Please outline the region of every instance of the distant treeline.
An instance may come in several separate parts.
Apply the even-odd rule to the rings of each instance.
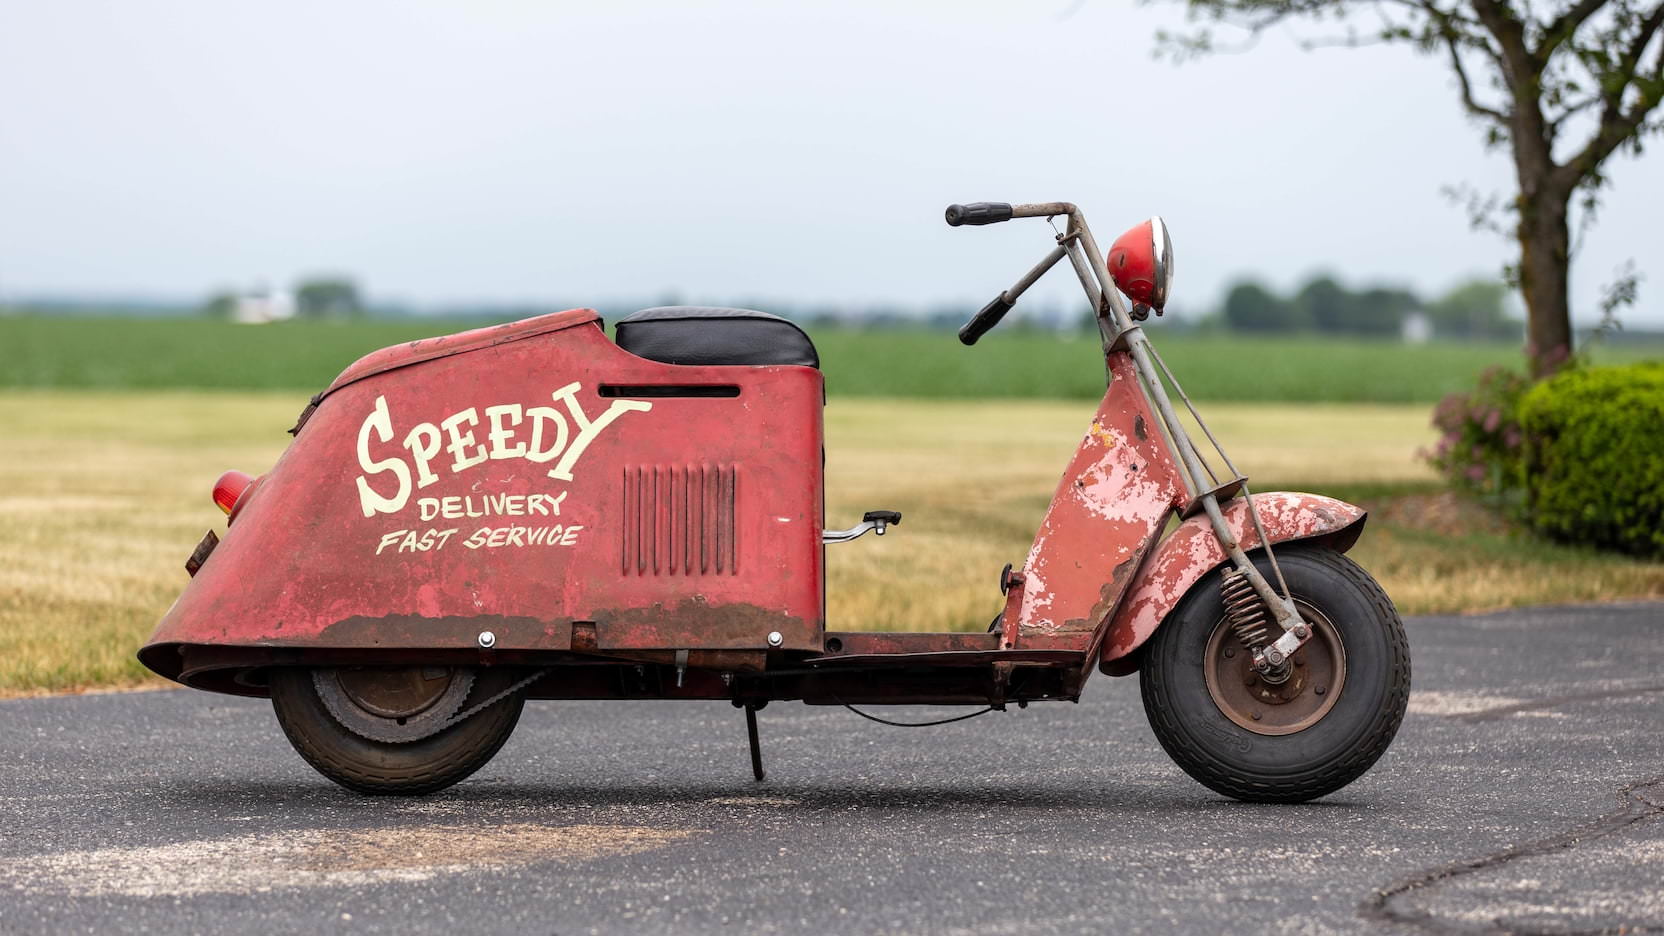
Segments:
[[[1428,332],[1439,337],[1478,339],[1513,339],[1523,336],[1523,323],[1507,314],[1506,301],[1510,291],[1500,282],[1484,279],[1466,281],[1429,303],[1409,289],[1390,287],[1348,288],[1331,276],[1319,274],[1291,294],[1281,295],[1254,281],[1239,281],[1228,290],[1218,316],[1221,323],[1232,330],[1258,333],[1313,332],[1365,336],[1399,336],[1418,319]]]
[[[200,302],[66,298],[16,299],[0,303],[0,314],[33,314],[70,317],[115,315],[141,317],[195,315],[245,322],[289,319],[338,320],[368,319],[503,322],[581,305],[595,306],[610,323],[638,309],[656,305],[721,304],[763,309],[816,329],[954,330],[978,310],[974,305],[951,303],[930,306],[801,304],[754,297],[730,297],[720,302],[671,294],[616,302],[468,303],[414,307],[371,298],[350,275],[303,277],[287,290],[218,291]],[[1216,309],[1200,314],[1185,306],[1171,310],[1161,324],[1166,331],[1228,332],[1270,335],[1300,333],[1391,339],[1523,340],[1523,323],[1509,314],[1510,289],[1494,279],[1471,279],[1430,300],[1406,288],[1387,286],[1350,287],[1332,275],[1317,275],[1286,294],[1249,279],[1232,284]],[[1020,303],[1001,331],[1095,332],[1092,315],[1082,303],[1062,304],[1040,301]],[[1658,342],[1660,332],[1617,330],[1605,338],[1618,343]]]

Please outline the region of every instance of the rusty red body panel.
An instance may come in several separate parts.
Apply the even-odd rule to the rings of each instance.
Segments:
[[[1204,517],[1192,517],[1162,541],[1163,528],[1191,498],[1129,353],[1108,353],[1109,387],[1060,481],[1022,568],[1012,577],[1000,625],[993,634],[827,632],[823,615],[822,374],[803,366],[677,366],[637,358],[606,339],[592,310],[570,311],[381,350],[349,366],[301,415],[294,444],[234,505],[228,534],[199,550],[207,559],[139,656],[162,675],[211,690],[260,695],[265,687],[242,676],[267,666],[435,663],[563,666],[570,675],[532,687],[532,697],[800,698],[811,702],[978,702],[1077,697],[1094,664],[1120,673],[1188,589],[1226,558]],[[1325,537],[1342,549],[1356,538],[1362,510],[1315,494],[1254,495],[1272,541]],[[1257,545],[1241,497],[1223,502],[1231,528],[1245,549]],[[675,666],[704,672],[668,683],[657,675]]]
[[[1148,548],[1160,534],[1170,514],[1187,496],[1139,383],[1135,366],[1127,354],[1119,353],[1109,357],[1110,385],[1090,426],[1061,479],[1016,583],[1008,592],[1005,625],[1006,646],[1024,646],[1032,637],[1076,634],[1088,637],[1100,632]]]
[[[1193,517],[1182,523],[1160,546],[1139,573],[1137,585],[1116,612],[1101,650],[1101,667],[1105,673],[1124,675],[1134,671],[1130,665],[1116,666],[1119,661],[1128,661],[1196,582],[1228,559],[1204,517]],[[1362,508],[1322,495],[1288,492],[1253,494],[1267,537],[1274,544],[1298,540],[1320,541],[1344,553],[1357,539],[1367,515]],[[1252,528],[1246,502],[1240,498],[1224,504],[1224,513],[1231,531],[1244,550],[1253,550],[1261,545],[1257,532]]]
[[[674,366],[634,357],[608,340],[592,310],[570,310],[517,323],[384,349],[350,366],[307,410],[295,441],[237,507],[234,522],[139,655],[146,665],[172,679],[184,676],[183,648],[225,648],[465,651],[477,657],[481,631],[492,631],[496,655],[573,650],[573,622],[591,622],[599,650],[701,649],[821,651],[824,630],[821,534],[823,381],[818,369],[798,366]]]

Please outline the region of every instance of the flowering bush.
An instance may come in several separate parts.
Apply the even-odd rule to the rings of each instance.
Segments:
[[[1502,367],[1486,369],[1473,392],[1447,395],[1434,409],[1433,424],[1442,434],[1434,449],[1421,454],[1455,489],[1479,496],[1509,508],[1523,502],[1524,435],[1518,415],[1520,401],[1532,384],[1526,377]]]

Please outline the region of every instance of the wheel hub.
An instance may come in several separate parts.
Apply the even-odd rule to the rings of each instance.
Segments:
[[[1204,653],[1204,673],[1209,694],[1221,713],[1245,730],[1264,735],[1287,735],[1306,729],[1321,720],[1335,704],[1344,685],[1346,668],[1344,647],[1334,626],[1319,612],[1298,599],[1294,600],[1301,616],[1313,627],[1313,637],[1292,655],[1280,680],[1273,682],[1252,668],[1252,650],[1241,643],[1227,620],[1223,619],[1214,627]]]
[[[475,683],[472,669],[444,667],[346,667],[314,670],[314,688],[328,713],[344,728],[366,739],[388,743],[411,743],[438,732],[461,709]]]

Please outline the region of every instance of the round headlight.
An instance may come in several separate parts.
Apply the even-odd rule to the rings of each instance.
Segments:
[[[1131,228],[1115,240],[1106,255],[1106,263],[1117,286],[1133,303],[1151,308],[1160,314],[1168,300],[1173,264],[1173,252],[1167,227],[1158,215]]]

